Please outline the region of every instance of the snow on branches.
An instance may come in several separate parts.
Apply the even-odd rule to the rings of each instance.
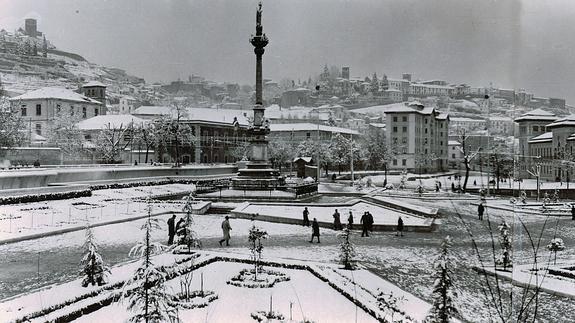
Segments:
[[[502,221],[504,222],[498,227],[499,233],[499,240],[502,252],[496,259],[496,264],[503,266],[503,270],[507,270],[508,267],[512,267],[512,243],[511,239],[510,228],[506,221]]]
[[[452,242],[450,237],[446,236],[441,245],[439,254],[437,257],[433,266],[435,271],[433,275],[434,280],[432,293],[433,305],[428,315],[425,320],[426,323],[445,323],[449,322],[451,317],[459,312],[458,311],[453,304],[453,300],[457,295],[452,289],[453,285],[452,278],[452,272],[454,265],[454,259],[449,255],[449,251]]]
[[[136,270],[132,278],[126,281],[123,289],[121,299],[128,302],[128,310],[134,313],[128,322],[179,322],[177,308],[170,305],[172,297],[167,291],[164,284],[166,279],[166,273],[156,268],[152,261],[151,256],[165,249],[165,246],[159,243],[155,243],[151,241],[151,232],[156,229],[160,228],[158,220],[151,218],[151,207],[149,204],[148,209],[148,218],[141,228],[144,232],[144,240],[140,242],[130,250],[130,256],[136,256],[144,258],[140,265]]]
[[[563,240],[560,238],[553,238],[550,242],[546,247],[549,251],[554,253],[554,264],[556,264],[556,256],[558,251],[561,251],[565,249],[565,246]]]
[[[97,284],[99,286],[106,284],[106,278],[110,273],[110,269],[104,262],[101,255],[98,251],[98,247],[95,241],[91,228],[87,225],[86,230],[86,238],[83,248],[84,246],[85,253],[81,260],[82,269],[81,273],[83,274],[82,286],[86,288],[89,284],[93,286]]]
[[[344,269],[351,270],[355,269],[355,261],[354,259],[356,255],[355,247],[350,239],[351,233],[350,227],[346,226],[341,233],[338,233],[338,237],[340,240],[339,252],[339,256],[341,263],[344,267]]]

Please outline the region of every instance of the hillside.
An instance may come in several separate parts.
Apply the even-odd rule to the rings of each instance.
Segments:
[[[144,83],[144,79],[127,74],[123,69],[106,67],[89,62],[79,54],[60,50],[44,38],[34,37],[24,34],[21,30],[11,33],[1,30],[0,35],[0,79],[6,93],[10,95],[16,95],[32,89],[48,86],[75,88],[80,84],[90,80],[98,80],[108,86],[108,97],[113,100],[123,94],[129,93]]]

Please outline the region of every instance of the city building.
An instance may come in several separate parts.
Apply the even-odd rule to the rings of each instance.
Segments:
[[[131,96],[124,96],[119,99],[118,112],[118,114],[131,114],[139,107],[139,103],[138,100]]]
[[[344,79],[349,80],[350,78],[350,67],[345,66],[343,67],[342,68],[341,77]]]
[[[281,95],[280,107],[285,108],[295,106],[306,106],[310,104],[310,98],[311,90],[304,88],[293,89],[284,91]]]
[[[416,101],[408,104],[398,105],[393,105],[385,110],[386,136],[386,143],[391,147],[396,147],[397,153],[396,157],[390,165],[390,169],[402,170],[405,169],[412,172],[435,172],[447,169],[448,163],[448,133],[449,117],[446,113],[441,113],[433,107],[426,107],[422,104]]]
[[[80,90],[81,93],[87,97],[91,98],[101,103],[100,114],[104,115],[107,114],[106,90],[106,85],[98,81],[90,81],[90,82],[83,84]]]
[[[458,169],[462,161],[463,153],[461,149],[461,144],[459,141],[455,140],[448,140],[448,167],[451,169]]]
[[[349,138],[357,138],[361,135],[359,132],[351,129],[308,123],[294,123],[292,124],[271,124],[270,129],[271,131],[269,135],[270,141],[274,138],[282,139],[288,142],[296,144],[302,141],[307,140],[330,142],[335,134],[339,134]]]
[[[102,104],[98,101],[68,89],[60,88],[47,87],[27,92],[10,99],[11,107],[17,110],[26,125],[28,134],[28,140],[31,141],[33,133],[44,137],[49,138],[53,120],[60,111],[85,119],[100,115],[102,112]]]

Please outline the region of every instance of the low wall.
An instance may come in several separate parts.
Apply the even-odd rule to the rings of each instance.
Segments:
[[[99,181],[112,181],[116,180],[120,181],[133,178],[166,177],[180,176],[184,177],[195,177],[221,175],[235,176],[237,172],[237,167],[233,165],[223,165],[219,166],[199,167],[184,167],[178,168],[151,166],[137,167],[121,167],[66,169],[33,169],[13,170],[0,172],[0,189],[18,189],[36,187],[42,187],[60,183],[72,184],[79,183]]]

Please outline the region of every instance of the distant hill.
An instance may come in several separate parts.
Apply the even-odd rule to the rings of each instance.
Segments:
[[[144,83],[144,79],[130,75],[122,69],[102,66],[89,62],[79,54],[63,51],[56,48],[46,40],[15,33],[11,34],[1,31],[0,36],[0,76],[5,92],[9,95],[16,95],[30,90],[48,86],[54,86],[70,88],[76,88],[81,84],[90,80],[97,80],[108,85],[108,96],[112,99],[130,91],[130,87],[136,87]]]

